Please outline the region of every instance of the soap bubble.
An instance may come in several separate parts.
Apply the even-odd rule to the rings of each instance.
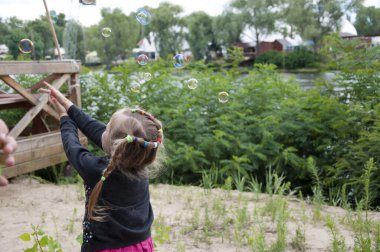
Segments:
[[[146,81],[150,81],[152,79],[152,75],[150,73],[146,72],[147,73],[143,73],[143,79]]]
[[[177,54],[177,55],[173,57],[173,66],[176,68],[181,68],[185,67],[186,61],[186,59],[183,54]]]
[[[223,91],[224,92],[220,92],[218,95],[218,98],[220,103],[224,103],[228,102],[229,94],[227,92]]]
[[[131,84],[131,91],[137,93],[141,92],[140,91],[140,87],[141,87],[140,83],[139,83],[136,81],[132,81]]]
[[[184,61],[187,63],[188,63],[192,60],[192,56],[191,55],[187,55],[184,57]]]
[[[140,24],[145,25],[149,24],[151,20],[151,15],[149,11],[143,8],[139,8],[136,13],[136,18]]]
[[[18,44],[20,52],[23,53],[28,54],[32,52],[33,50],[33,46],[34,46],[32,41],[28,39],[22,39],[21,41],[20,39],[19,46]]]
[[[112,32],[112,30],[110,28],[106,27],[102,29],[102,36],[106,38],[110,37]]]
[[[82,0],[82,3],[86,5],[91,5],[95,3],[95,0]]]
[[[58,19],[58,14],[57,16],[56,11],[52,10],[51,12],[50,10],[50,14],[49,12],[52,22],[57,23]]]
[[[138,64],[143,66],[147,64],[149,60],[148,56],[144,54],[140,54],[142,55],[137,56],[136,60]]]
[[[192,78],[190,79],[185,82],[187,85],[189,89],[193,90],[197,88],[198,86],[198,80],[194,78]]]

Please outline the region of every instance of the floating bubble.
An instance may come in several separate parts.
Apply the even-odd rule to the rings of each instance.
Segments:
[[[152,79],[152,75],[150,73],[146,72],[147,73],[143,73],[143,79],[146,81],[150,81]]]
[[[220,92],[218,95],[218,99],[220,103],[227,103],[229,98],[229,94],[227,92],[223,91],[224,92]]]
[[[151,15],[149,11],[143,8],[139,8],[136,13],[136,18],[140,24],[145,25],[149,24],[151,20]]]
[[[106,27],[102,29],[102,36],[106,38],[110,37],[112,32],[112,30],[110,28]]]
[[[82,3],[86,5],[90,5],[95,4],[95,0],[82,0]]]
[[[190,55],[186,55],[184,58],[185,62],[188,63],[192,60],[192,56]]]
[[[140,54],[142,55],[137,56],[136,60],[139,65],[143,65],[142,66],[147,64],[149,60],[148,56],[144,54]]]
[[[50,14],[49,12],[52,22],[57,23],[58,19],[58,14],[57,16],[56,11],[52,10],[51,12],[50,10]]]
[[[181,68],[185,67],[186,61],[186,59],[183,54],[177,54],[177,55],[173,57],[173,66],[176,68]]]
[[[34,46],[32,41],[28,39],[22,39],[21,41],[20,39],[19,46],[18,44],[20,52],[23,53],[28,54],[32,52]]]
[[[131,91],[137,93],[141,92],[140,91],[140,87],[141,87],[140,83],[136,82],[138,81],[133,81],[131,84]]]
[[[187,85],[189,89],[193,90],[197,88],[198,86],[198,80],[194,78],[192,78],[190,79],[185,82]]]

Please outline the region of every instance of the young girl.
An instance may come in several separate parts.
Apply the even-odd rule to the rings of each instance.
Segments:
[[[112,115],[110,122],[106,125],[93,119],[76,106],[61,93],[46,82],[47,89],[41,89],[41,91],[49,94],[52,103],[60,116],[60,128],[64,149],[69,161],[84,180],[86,192],[86,210],[83,225],[83,243],[81,251],[112,252],[153,252],[153,246],[151,236],[151,227],[153,220],[153,215],[149,193],[149,178],[150,169],[155,161],[158,149],[163,147],[161,146],[163,136],[161,123],[151,115],[141,110],[123,109],[116,112]],[[104,150],[107,155],[106,157],[97,157],[81,145],[78,136],[78,128],[95,144]]]

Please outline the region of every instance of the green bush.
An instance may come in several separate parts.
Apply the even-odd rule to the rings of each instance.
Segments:
[[[308,91],[301,89],[298,83],[284,79],[276,70],[276,66],[257,64],[247,75],[241,76],[236,68],[216,72],[197,62],[195,68],[175,69],[168,61],[158,61],[142,67],[132,62],[114,68],[110,73],[82,75],[82,93],[84,109],[95,117],[107,122],[116,109],[126,106],[130,107],[139,106],[151,112],[163,122],[166,148],[169,156],[167,173],[160,177],[157,181],[178,183],[197,184],[202,180],[202,174],[214,167],[218,174],[216,184],[223,185],[226,179],[240,174],[248,179],[253,176],[265,184],[265,175],[268,167],[273,167],[276,173],[284,175],[294,188],[300,188],[306,194],[311,194],[313,175],[306,162],[309,157],[313,158],[320,174],[322,191],[325,197],[332,188],[337,195],[344,184],[349,184],[347,191],[353,202],[356,196],[361,197],[359,184],[354,182],[362,176],[365,163],[370,157],[378,157],[379,144],[380,108],[377,104],[377,95],[369,99],[366,94],[376,94],[378,79],[368,82],[375,76],[365,75],[361,78],[354,77],[357,82],[365,81],[373,86],[357,86],[353,89],[346,89],[357,101],[349,103],[343,98],[346,93],[336,92],[332,83],[326,83]],[[140,93],[131,92],[131,84],[138,72],[148,72],[153,75],[153,79],[141,85]],[[199,82],[197,90],[189,90],[184,81],[190,78],[196,78]],[[226,103],[219,103],[217,95],[222,91],[228,92],[230,100]],[[338,75],[347,84],[352,76]],[[379,184],[372,184],[370,188],[378,188]],[[377,194],[373,202],[380,202]],[[374,176],[379,176],[375,171]]]
[[[304,48],[300,48],[300,49],[290,52],[269,51],[262,54],[256,58],[255,63],[269,64],[273,64],[280,68],[292,69],[303,68],[312,68],[317,67],[320,61],[320,57],[318,54]]]

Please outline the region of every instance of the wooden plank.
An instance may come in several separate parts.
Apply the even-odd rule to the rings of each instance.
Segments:
[[[31,128],[32,134],[37,134],[46,132],[50,132],[50,130],[47,124],[42,116],[41,111],[32,121],[32,130]]]
[[[39,81],[35,84],[29,88],[28,87],[28,91],[32,93],[33,92],[37,91],[39,88],[44,87],[45,87],[43,83],[45,81],[49,83],[50,83],[57,79],[62,75],[59,74],[52,74]]]
[[[18,145],[15,153],[17,153],[27,151],[31,151],[32,149],[41,148],[45,146],[53,145],[57,143],[61,143],[62,142],[61,138],[61,134],[59,130],[55,131],[49,132],[48,133],[44,133],[32,136],[24,137],[17,138],[17,141]],[[83,138],[85,136],[79,130],[79,138]]]
[[[69,87],[69,98],[73,103],[79,107],[81,107],[81,99],[80,86],[80,82],[79,75],[77,74],[72,74],[71,77]]]
[[[16,165],[19,165],[23,163],[31,161],[35,159],[39,159],[64,152],[63,146],[61,141],[59,142],[55,142],[54,144],[50,145],[46,145],[39,148],[35,148],[28,150],[30,149],[21,152],[17,152],[13,155],[15,159]],[[80,137],[80,141],[83,145],[87,145],[87,138],[84,136]],[[4,163],[4,157],[3,153],[0,153],[0,163]]]
[[[0,61],[0,75],[26,74],[52,73],[79,73],[81,64],[80,61],[70,60],[63,60],[61,61],[3,61],[5,62]]]
[[[23,174],[27,173],[43,168],[61,163],[67,161],[67,157],[66,157],[65,153],[61,153],[45,157],[40,159],[36,159],[29,162],[16,165],[11,167],[7,167],[3,169],[3,174],[6,178],[10,178]]]
[[[40,99],[34,96],[34,95],[30,93],[25,89],[22,86],[9,76],[0,76],[0,80],[1,78],[5,83],[11,87],[22,96],[34,105],[37,105],[39,100]],[[56,111],[49,106],[44,104],[43,109],[53,117],[59,120],[59,116]],[[66,77],[70,75],[62,75]]]
[[[48,96],[47,94],[43,94],[38,100],[38,104],[27,112],[24,116],[10,132],[9,135],[15,138],[17,138],[27,126],[31,121],[42,109],[47,103],[48,101]],[[66,74],[56,81],[53,85],[55,88],[59,89],[67,79],[70,76]]]
[[[2,101],[4,100],[0,100],[0,110],[9,109],[23,108],[25,109],[30,107],[30,103],[25,101],[25,99],[21,99],[23,100],[9,100]]]

